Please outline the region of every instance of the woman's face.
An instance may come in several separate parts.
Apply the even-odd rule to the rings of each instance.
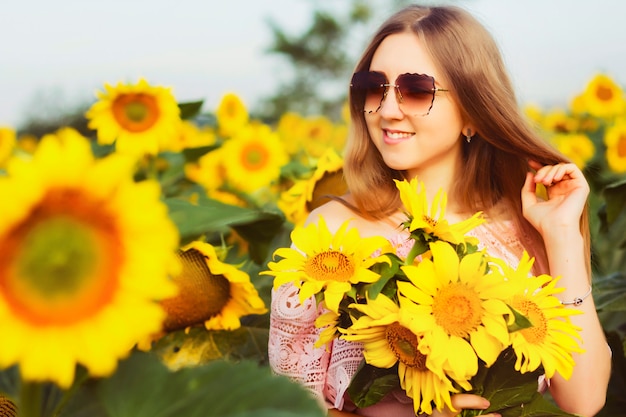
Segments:
[[[449,92],[437,91],[428,115],[413,114],[397,101],[397,89],[389,86],[387,96],[376,112],[364,114],[371,139],[390,168],[397,170],[406,170],[411,177],[417,176],[427,184],[448,189],[454,176],[461,167],[462,135],[466,128],[458,106]],[[385,73],[389,84],[396,84],[397,76],[407,73],[427,74],[435,78],[435,88],[448,89],[448,86],[418,37],[411,33],[401,33],[391,35],[384,39],[374,54],[369,70]]]

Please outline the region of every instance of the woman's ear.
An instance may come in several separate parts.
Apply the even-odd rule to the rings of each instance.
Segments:
[[[460,133],[464,136],[467,143],[470,143],[472,138],[475,134],[476,132],[475,128],[471,125],[467,125],[463,127],[463,132]]]

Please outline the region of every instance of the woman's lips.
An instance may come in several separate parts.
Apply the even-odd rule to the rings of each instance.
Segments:
[[[385,144],[395,144],[400,143],[409,139],[414,136],[414,133],[410,132],[383,130],[383,139]]]

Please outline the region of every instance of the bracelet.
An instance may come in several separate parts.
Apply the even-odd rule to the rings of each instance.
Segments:
[[[586,298],[592,293],[592,286],[590,285],[588,290],[585,294],[580,297],[577,297],[570,301],[561,301],[562,306],[563,305],[572,305],[577,306],[581,305]]]

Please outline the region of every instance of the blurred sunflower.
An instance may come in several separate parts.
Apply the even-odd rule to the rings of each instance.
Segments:
[[[314,158],[319,158],[333,142],[334,138],[334,124],[326,117],[320,116],[303,119],[301,128],[302,134],[301,146],[302,146],[308,156]]]
[[[510,310],[502,298],[511,297],[517,289],[511,285],[506,285],[506,281],[487,272],[485,255],[481,252],[472,253],[460,259],[452,246],[445,242],[437,241],[430,244],[433,259],[423,259],[417,266],[411,265],[401,267],[411,282],[397,281],[399,293],[418,304],[412,312],[414,319],[411,323],[411,330],[417,334],[424,334],[420,348],[428,357],[428,367],[433,370],[442,367],[450,369],[451,375],[457,381],[469,380],[478,370],[477,356],[489,366],[494,363],[503,348],[509,344],[508,326],[503,316],[510,315]]]
[[[277,249],[273,255],[284,258],[277,262],[268,262],[269,271],[262,271],[261,275],[274,275],[274,289],[286,283],[292,283],[300,289],[299,296],[301,302],[322,290],[326,306],[330,310],[338,314],[339,304],[345,293],[350,290],[352,285],[360,282],[369,283],[376,281],[381,275],[367,268],[377,263],[389,261],[384,253],[389,253],[391,248],[387,239],[379,236],[362,238],[356,228],[348,228],[349,221],[344,222],[334,234],[330,232],[324,219],[320,216],[319,223],[312,223],[306,226],[295,227],[291,234],[294,247]],[[379,251],[383,251],[382,255],[372,256]]]
[[[227,157],[223,164],[228,185],[240,192],[251,193],[263,187],[267,187],[279,179],[282,166],[288,162],[288,156],[278,136],[268,125],[256,123],[241,129],[231,138],[224,142],[221,153]]]
[[[606,146],[606,157],[609,168],[616,173],[622,173],[626,172],[626,119],[621,119],[617,122],[605,130],[604,142]]]
[[[550,378],[557,372],[567,380],[573,372],[574,362],[571,352],[583,352],[578,343],[580,329],[571,323],[569,316],[581,314],[580,310],[567,308],[554,295],[565,289],[556,287],[557,280],[547,275],[535,276],[529,276],[533,261],[525,252],[519,265],[515,270],[499,259],[493,261],[501,267],[500,271],[505,278],[520,286],[521,290],[512,297],[505,301],[520,313],[528,318],[532,326],[511,333],[511,342],[517,357],[515,367],[521,373],[532,372],[542,365],[545,371],[546,378]]]
[[[424,183],[414,178],[409,181],[405,180],[402,181],[394,180],[399,191],[401,200],[406,210],[408,219],[403,225],[411,232],[415,232],[418,229],[437,238],[454,244],[458,244],[469,241],[474,242],[474,238],[464,236],[467,232],[484,222],[481,212],[476,213],[470,218],[460,222],[450,225],[445,218],[445,211],[447,203],[447,195],[441,190],[438,191],[433,200],[429,214],[428,200]]]
[[[287,112],[282,114],[278,122],[276,130],[279,137],[289,155],[295,155],[302,150],[302,131],[301,127],[304,123],[303,118],[300,114],[293,112]]]
[[[178,245],[178,231],[168,217],[166,205],[159,201],[160,189],[157,183],[146,181],[139,183],[133,182],[134,164],[133,159],[116,154],[95,161],[88,139],[67,130],[62,139],[48,134],[41,141],[32,159],[24,160],[14,157],[8,162],[7,177],[0,178],[0,194],[11,197],[11,204],[0,205],[0,334],[13,335],[0,343],[0,369],[17,364],[24,380],[52,381],[65,388],[71,385],[77,363],[84,365],[92,376],[105,376],[113,373],[119,358],[126,356],[137,342],[159,330],[166,314],[156,301],[176,294],[176,288],[168,276],[176,271],[175,249]]]
[[[343,177],[343,160],[333,148],[328,148],[318,161],[317,166],[310,178],[300,180],[296,180],[292,186],[281,194],[277,205],[285,214],[288,220],[297,225],[302,224],[312,210],[329,201],[328,195],[340,196],[346,193],[347,187]]]
[[[593,141],[586,134],[580,133],[561,133],[555,135],[550,138],[550,142],[562,153],[566,156],[581,169],[583,169],[595,154],[595,147]]]
[[[89,128],[96,130],[98,143],[107,145],[115,143],[117,151],[126,153],[154,155],[161,151],[170,147],[170,143],[177,137],[181,123],[179,107],[170,89],[165,87],[151,86],[145,79],[141,79],[135,84],[125,84],[120,82],[115,87],[105,84],[105,92],[97,92],[98,101],[92,105],[86,113]]]
[[[450,394],[457,391],[447,377],[445,368],[438,369],[438,373],[431,371],[427,366],[427,357],[419,348],[421,336],[410,329],[412,319],[410,315],[403,311],[404,305],[399,306],[383,294],[379,294],[375,299],[368,299],[366,304],[352,304],[351,307],[363,314],[347,329],[339,329],[342,339],[363,343],[365,362],[373,366],[388,369],[397,364],[401,387],[412,398],[416,415],[422,413],[431,414],[433,401],[436,408],[441,409],[445,406],[452,408]]]
[[[235,93],[228,93],[223,96],[218,105],[216,112],[218,131],[219,136],[228,138],[234,135],[241,129],[247,126],[249,121],[249,115],[246,107],[242,100]]]
[[[199,157],[197,161],[186,163],[184,169],[186,178],[199,184],[209,192],[216,190],[224,185],[226,177],[224,165],[225,163],[225,156],[223,148],[217,148]]]
[[[174,138],[163,150],[174,152],[179,152],[185,149],[189,149],[214,145],[217,141],[217,136],[211,127],[200,127],[188,120],[183,120],[180,125],[178,133]]]
[[[10,127],[6,127],[0,126],[0,170],[4,167],[5,163],[9,158],[12,154],[16,146],[16,133],[14,129]]]
[[[623,114],[626,110],[626,101],[621,87],[611,78],[605,74],[597,74],[588,83],[585,90],[582,95],[583,106],[591,115],[602,118],[609,118]]]
[[[235,266],[224,263],[220,260],[213,246],[204,242],[196,241],[187,245],[179,251],[178,255],[182,265],[182,271],[173,279],[180,290],[175,297],[162,300],[161,304],[167,312],[167,317],[164,323],[164,330],[172,331],[203,323],[207,330],[233,330],[241,327],[240,319],[245,316],[253,314],[265,314],[267,310],[264,303],[250,279],[249,275]]]

